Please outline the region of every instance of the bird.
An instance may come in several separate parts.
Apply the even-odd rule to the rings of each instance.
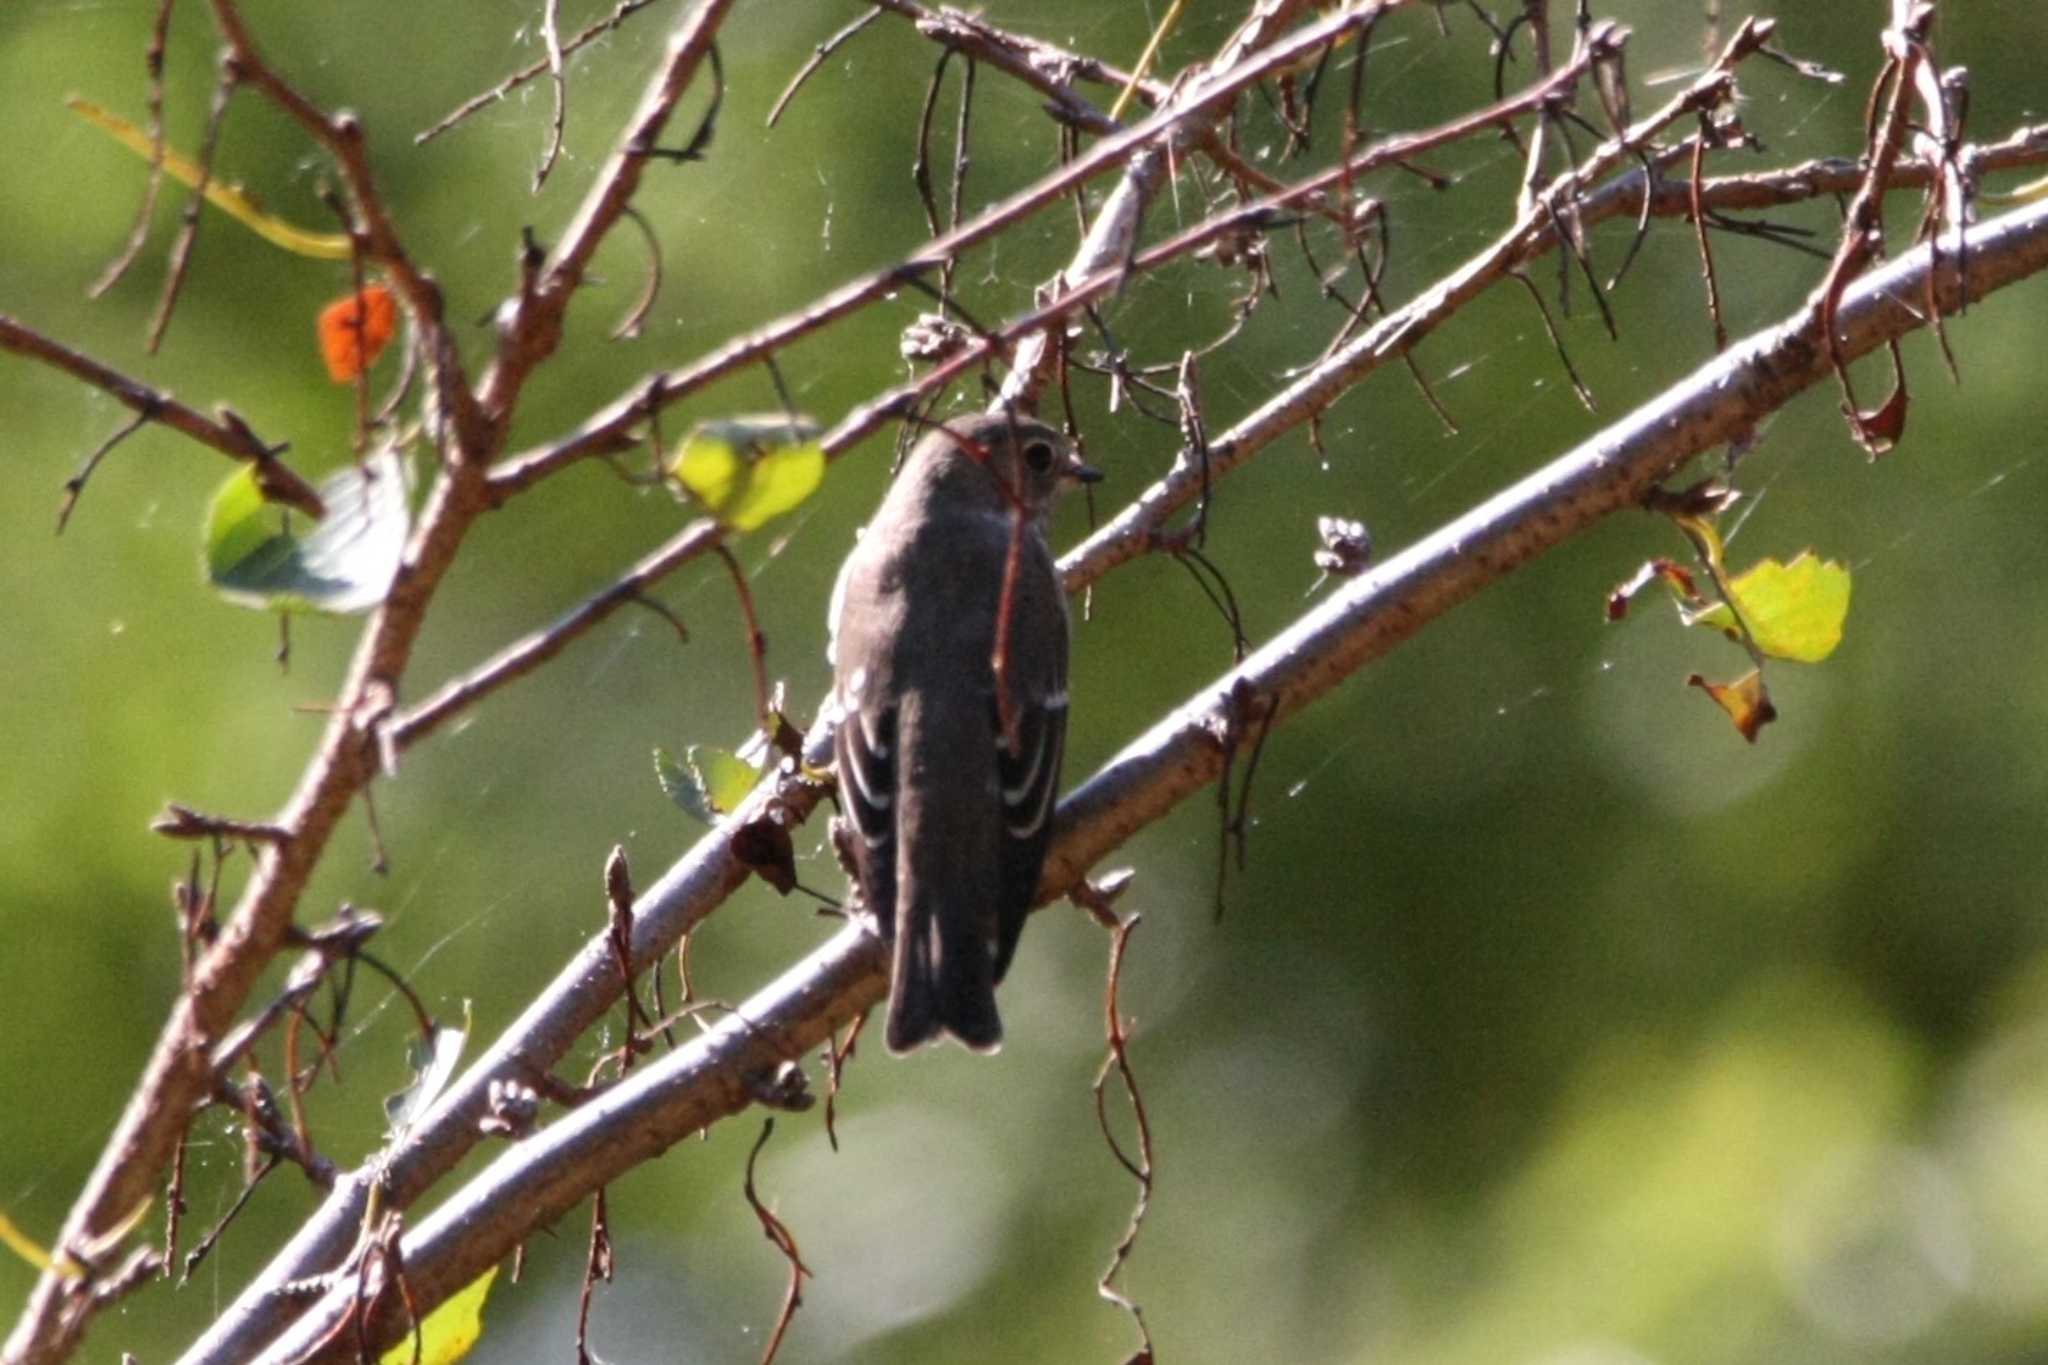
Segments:
[[[1050,510],[1063,488],[1098,478],[1056,429],[1020,415],[990,411],[931,425],[917,441],[836,580],[829,621],[840,840],[863,904],[892,954],[885,1042],[898,1055],[946,1033],[977,1053],[997,1050],[1003,1033],[995,998],[1032,905],[1048,843],[1067,726],[1068,627],[1065,597],[1045,530]]]

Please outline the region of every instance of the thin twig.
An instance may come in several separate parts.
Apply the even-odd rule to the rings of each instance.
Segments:
[[[766,127],[774,128],[790,102],[808,80],[838,48],[862,31],[885,12],[880,6],[870,9],[814,47],[811,56],[799,69],[787,84],[775,102],[765,120]]]
[[[721,560],[732,582],[741,612],[746,636],[745,641],[753,673],[756,717],[764,736],[773,736],[775,726],[765,659],[766,639],[760,627],[751,591],[744,571],[728,546],[721,540],[712,541],[711,551]]]
[[[57,516],[56,531],[61,535],[90,478],[100,462],[114,447],[148,422],[153,414],[146,408],[138,412],[108,437],[87,456],[73,476],[65,482]]]
[[[414,136],[415,145],[423,144],[450,130],[478,111],[501,100],[526,83],[550,73],[550,57],[545,57],[511,74],[494,87],[471,98],[434,124]],[[558,44],[564,58],[617,28],[627,19],[654,4],[658,0],[621,0],[609,14],[587,26],[565,42]]]
[[[242,77],[241,67],[233,52],[222,54],[214,94],[198,155],[198,177],[182,210],[180,228],[169,253],[169,264],[157,305],[146,334],[145,349],[153,355],[159,348],[187,274],[201,218],[201,210],[213,173],[213,162],[229,105]]]
[[[539,193],[561,152],[566,124],[567,84],[564,67],[564,52],[559,33],[559,0],[542,0],[542,14],[540,28],[553,103],[548,139],[533,181],[532,192]]]
[[[1108,1050],[1091,1085],[1098,1125],[1112,1154],[1138,1185],[1137,1197],[1127,1224],[1097,1285],[1098,1294],[1130,1315],[1140,1335],[1144,1359],[1152,1359],[1154,1345],[1141,1306],[1116,1287],[1116,1281],[1135,1246],[1150,1205],[1153,1189],[1154,1153],[1150,1123],[1128,1052],[1128,1042],[1119,1001],[1122,969],[1129,939],[1142,918],[1136,912],[1113,924],[1105,991],[1105,1036]],[[1137,1138],[1137,1155],[1135,1161],[1117,1140],[1107,1112],[1106,1083],[1112,1070],[1118,1074],[1131,1110]]]
[[[164,98],[164,72],[167,35],[175,0],[160,0],[145,60],[148,77],[148,135],[151,149],[149,174],[137,213],[124,247],[87,289],[88,298],[97,299],[121,279],[145,246],[164,178],[166,147],[163,118]]]
[[[796,1242],[785,1223],[761,1202],[755,1187],[755,1170],[759,1155],[772,1135],[775,1120],[771,1116],[765,1119],[762,1131],[749,1153],[745,1169],[743,1192],[765,1235],[787,1262],[789,1270],[789,1281],[779,1313],[763,1350],[762,1365],[772,1365],[800,1303],[803,1282],[813,1274],[803,1262]]]
[[[1135,152],[1191,116],[1227,105],[1243,88],[1352,30],[1360,22],[1354,12],[1346,11],[1295,32],[1271,48],[1227,70],[1183,101],[1086,150],[1080,157],[918,249],[897,264],[857,278],[803,309],[731,342],[693,364],[662,376],[660,402],[673,402],[903,288],[908,281],[936,270],[946,259],[1018,223],[1065,194],[1072,187],[1118,167]],[[627,448],[635,442],[630,432],[646,414],[646,384],[642,383],[628,396],[604,407],[567,438],[505,461],[491,476],[501,495],[526,488],[582,456]]]
[[[386,730],[389,741],[402,752],[457,715],[505,685],[528,674],[629,602],[642,601],[645,590],[683,565],[720,544],[720,528],[708,518],[690,524],[635,564],[629,571],[548,626],[527,634],[472,670],[448,682],[420,702],[393,717]]]

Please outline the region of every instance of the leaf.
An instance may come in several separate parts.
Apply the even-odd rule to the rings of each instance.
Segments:
[[[481,1314],[499,1267],[494,1265],[431,1312],[420,1325],[420,1365],[451,1365],[465,1356],[480,1338],[482,1329]],[[380,1357],[380,1365],[413,1365],[414,1340],[409,1336]]]
[[[47,1271],[51,1266],[51,1257],[45,1249],[26,1234],[6,1215],[0,1213],[0,1244],[5,1246],[38,1271]]]
[[[328,514],[302,535],[293,529],[283,513],[265,502],[252,465],[243,468],[222,485],[210,505],[205,535],[205,567],[208,580],[231,603],[259,609],[312,610],[337,614],[361,613],[381,603],[397,571],[409,530],[408,490],[403,461],[389,446],[361,464],[347,466],[321,484],[320,495]]]
[[[1695,672],[1687,678],[1688,685],[1700,688],[1727,713],[1738,730],[1748,742],[1754,744],[1762,726],[1776,719],[1777,714],[1759,670],[1753,671],[1730,683],[1714,683]]]
[[[354,380],[373,365],[396,332],[397,310],[394,293],[384,285],[374,284],[329,303],[317,316],[316,331],[322,356],[332,379],[338,384]]]
[[[438,1098],[453,1075],[467,1040],[469,1028],[469,1005],[465,1000],[463,1025],[459,1028],[448,1026],[436,1027],[430,1037],[415,1037],[408,1046],[407,1062],[413,1078],[406,1087],[386,1098],[384,1106],[388,1127],[393,1136],[399,1135]]]
[[[721,817],[736,808],[759,780],[760,772],[729,751],[710,746],[691,745],[686,751],[683,762],[679,764],[665,749],[657,747],[653,752],[657,779],[664,793],[685,813],[708,825],[716,825]]]
[[[1987,201],[2010,204],[2026,204],[2048,199],[2048,177],[2042,177],[2004,192],[1983,191],[1980,196]]]
[[[751,531],[802,503],[821,483],[826,462],[823,448],[815,439],[820,429],[807,419],[777,416],[762,418],[737,418],[701,424],[684,438],[668,471],[711,515],[730,530]]]
[[[1863,411],[1844,402],[1843,411],[1856,437],[1872,459],[1890,452],[1896,445],[1903,431],[1908,409],[1908,397],[1902,371],[1892,391],[1877,409]]]
[[[1802,551],[1788,564],[1769,557],[1728,581],[1735,603],[1757,646],[1767,655],[1811,664],[1826,659],[1840,643],[1851,594],[1851,573],[1841,562],[1820,560],[1810,551]],[[1687,624],[1706,625],[1739,640],[1739,630],[1727,603],[1717,603],[1707,609],[1686,613]]]
[[[241,186],[206,177],[205,199],[270,243],[296,255],[325,260],[351,260],[353,248],[347,235],[312,232],[266,212]],[[157,148],[148,133],[133,123],[92,102],[75,96],[65,101],[72,111],[109,134],[118,142],[148,160],[154,160]],[[200,166],[165,146],[162,151],[164,172],[188,187],[196,188],[202,180]]]

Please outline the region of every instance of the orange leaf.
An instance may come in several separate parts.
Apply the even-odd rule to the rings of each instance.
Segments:
[[[336,300],[322,309],[317,322],[317,332],[322,355],[332,379],[339,384],[354,380],[374,363],[396,331],[397,309],[392,291],[384,285],[368,285],[358,295],[352,294]]]
[[[1754,744],[1762,726],[1776,719],[1777,714],[1758,669],[1748,674],[1730,683],[1715,683],[1696,673],[1688,677],[1687,684],[1700,688],[1726,712],[1746,741]]]

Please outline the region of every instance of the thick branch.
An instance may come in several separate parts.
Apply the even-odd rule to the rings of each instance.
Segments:
[[[1249,702],[1285,719],[1489,584],[1615,512],[1639,506],[1646,492],[1697,454],[1748,434],[1761,419],[1831,372],[1809,308],[1746,341],[1663,396],[1337,592],[1135,741],[1066,800],[1040,892],[1047,899],[1074,885],[1089,866],[1216,777],[1224,762],[1219,726]],[[747,1079],[775,1061],[796,1055],[881,998],[887,982],[879,944],[850,927],[754,998],[732,1020],[507,1152],[405,1239],[405,1264],[414,1298],[427,1306],[459,1287],[588,1192],[754,1098]],[[1932,296],[1946,314],[2048,267],[2048,203],[1973,228],[1966,255],[1953,234],[1859,280],[1845,295],[1838,319],[1843,354],[1858,356],[1928,322],[1915,305]],[[670,923],[695,923],[736,883],[723,829],[704,840],[664,881]],[[263,1360],[291,1360],[343,1320],[355,1294],[353,1281],[324,1298]],[[577,959],[595,994],[617,992],[600,937]],[[473,1091],[477,1075],[519,1050],[524,1018],[462,1084]],[[375,1339],[393,1340],[403,1323],[386,1317]],[[427,1126],[467,1146],[436,1114]]]

